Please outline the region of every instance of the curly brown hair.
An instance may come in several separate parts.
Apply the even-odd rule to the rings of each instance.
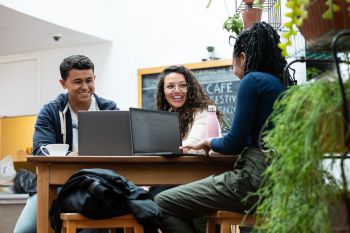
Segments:
[[[176,110],[179,114],[180,122],[180,127],[181,137],[183,138],[189,130],[190,127],[194,119],[194,113],[208,108],[208,105],[214,105],[213,101],[210,98],[203,90],[201,86],[197,80],[194,74],[188,69],[183,66],[170,66],[165,68],[160,75],[157,87],[156,100],[157,110],[169,111],[172,107],[166,99],[164,91],[164,80],[167,75],[171,73],[177,73],[182,74],[185,78],[186,82],[188,86],[187,99],[184,105]],[[223,113],[217,109],[216,113],[220,123],[223,121]]]

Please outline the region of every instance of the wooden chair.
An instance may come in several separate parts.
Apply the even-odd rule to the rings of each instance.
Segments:
[[[124,228],[124,233],[144,233],[143,228],[136,220],[133,215],[130,214],[112,218],[96,220],[87,218],[80,214],[76,213],[61,213],[60,216],[61,220],[63,221],[61,233],[76,233],[76,229],[89,228]]]
[[[232,233],[231,225],[235,225],[235,233],[239,233],[240,232],[239,227],[239,225],[250,226],[254,225],[254,220],[253,216],[250,215],[246,216],[246,217],[243,223],[242,222],[245,216],[245,214],[235,212],[221,211],[217,211],[211,215],[207,216],[207,226],[206,233],[215,233],[216,224],[220,226],[220,233]]]

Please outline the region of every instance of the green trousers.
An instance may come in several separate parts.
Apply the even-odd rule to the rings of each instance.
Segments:
[[[213,175],[204,179],[170,189],[160,193],[155,197],[155,201],[161,208],[164,215],[162,219],[162,233],[204,233],[206,224],[205,216],[218,210],[222,210],[239,212],[243,212],[250,209],[257,201],[257,197],[250,197],[244,202],[241,201],[248,196],[248,192],[255,192],[259,187],[262,179],[261,175],[268,165],[265,155],[263,152],[255,148],[246,148],[239,157],[234,166],[233,170],[225,172],[219,175]]]

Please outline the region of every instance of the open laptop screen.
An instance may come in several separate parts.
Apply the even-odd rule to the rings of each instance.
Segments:
[[[178,147],[181,146],[181,140],[179,122],[179,118],[178,113],[173,112],[159,111],[135,108],[129,108],[130,116],[130,120],[132,140],[133,154],[143,154],[147,153],[156,154],[168,154],[182,154]]]
[[[129,111],[115,111],[111,110],[109,111],[78,111],[78,145],[79,155],[92,155],[128,156],[132,155],[132,150],[130,130]]]

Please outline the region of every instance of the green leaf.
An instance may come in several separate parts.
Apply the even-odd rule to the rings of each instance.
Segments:
[[[209,8],[210,4],[211,4],[212,0],[208,0],[208,2],[206,8]]]
[[[232,16],[228,17],[225,21],[223,25],[223,28],[227,30],[229,32],[235,33],[237,35],[241,34],[240,33],[243,29],[243,22],[240,18],[239,14],[237,13]]]
[[[328,77],[328,79],[323,79],[300,86],[294,86],[287,90],[282,98],[275,103],[273,112],[270,118],[271,122],[275,127],[264,134],[263,142],[269,150],[269,155],[273,158],[270,166],[266,169],[264,185],[257,192],[259,199],[256,214],[257,223],[254,227],[254,232],[263,233],[288,233],[292,232],[305,233],[315,232],[320,233],[329,233],[331,230],[330,226],[328,208],[335,199],[340,189],[340,184],[335,182],[334,178],[325,170],[322,164],[324,154],[332,152],[340,140],[339,136],[343,129],[338,123],[342,122],[341,105],[341,96],[339,86],[334,77]],[[350,81],[345,82],[346,97],[350,99]],[[281,50],[286,45],[280,45]]]
[[[333,15],[331,11],[329,10],[328,10],[325,12],[324,13],[322,16],[323,19],[330,20],[333,18]]]

